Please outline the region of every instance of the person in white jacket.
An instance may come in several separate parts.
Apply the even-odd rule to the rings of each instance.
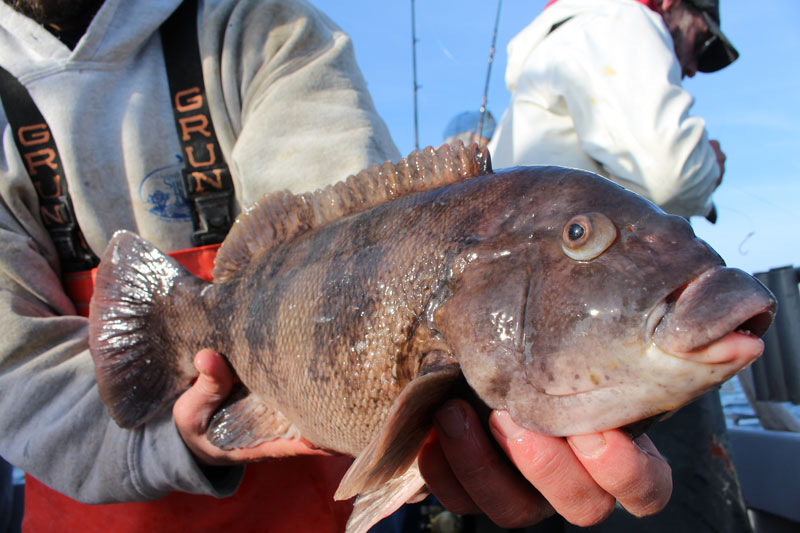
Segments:
[[[489,147],[497,167],[527,164],[553,164],[584,169],[604,176],[658,204],[668,212],[684,216],[710,216],[712,209],[711,194],[721,181],[725,158],[716,141],[709,141],[703,120],[689,114],[694,98],[680,86],[682,77],[721,69],[739,56],[719,29],[718,1],[706,0],[556,0],[509,43],[506,85],[512,96]]]
[[[267,442],[255,449],[221,452],[204,439],[209,416],[229,392],[233,377],[220,357],[203,350],[195,360],[201,376],[169,412],[140,428],[124,431],[110,418],[99,397],[87,337],[87,323],[64,291],[56,246],[44,226],[32,170],[53,161],[33,146],[44,134],[21,139],[25,154],[19,151],[5,100],[0,120],[0,328],[0,455],[47,485],[79,501],[93,504],[153,500],[175,491],[226,498],[236,491],[243,474],[242,462],[276,456],[319,453],[296,441]],[[177,8],[181,0],[87,0],[69,3],[46,0],[8,0],[0,4],[0,64],[29,94],[52,131],[78,222],[88,247],[100,254],[116,229],[132,230],[167,252],[192,247],[192,221],[181,189],[182,149],[174,118],[159,28]],[[199,0],[195,19],[210,117],[233,182],[235,210],[274,190],[308,191],[340,180],[370,164],[400,157],[367,92],[347,34],[304,0]],[[515,425],[505,413],[492,414],[493,435],[511,455],[521,473],[503,462],[466,403],[453,401],[437,413],[438,440],[425,476],[434,492],[462,512],[483,511],[506,526],[532,524],[557,510],[579,524],[602,521],[617,500],[637,514],[651,514],[665,505],[671,486],[669,469],[645,436],[634,441],[617,430],[568,440],[535,435]],[[297,531],[334,527],[335,523],[295,524]],[[216,508],[206,503],[191,509],[201,520]],[[269,517],[270,502],[261,502],[256,513]],[[557,477],[547,470],[559,463]]]

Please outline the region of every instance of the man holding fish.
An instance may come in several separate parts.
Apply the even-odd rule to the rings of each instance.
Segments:
[[[332,456],[302,439],[283,439],[225,451],[209,442],[206,431],[212,414],[231,393],[236,377],[217,353],[201,349],[194,359],[197,378],[169,409],[137,429],[123,429],[111,419],[100,398],[88,346],[87,319],[80,317],[63,284],[69,267],[102,252],[116,230],[128,228],[166,250],[179,251],[208,241],[191,239],[226,217],[217,210],[201,210],[209,195],[189,206],[201,185],[232,183],[235,211],[274,190],[308,191],[339,180],[369,165],[399,157],[387,131],[372,106],[346,36],[331,21],[303,1],[199,2],[190,19],[199,23],[204,90],[173,91],[163,65],[171,61],[161,42],[172,36],[159,31],[179,2],[96,0],[69,3],[10,0],[0,6],[0,61],[11,89],[3,94],[5,143],[1,158],[0,309],[6,332],[0,357],[0,454],[29,473],[26,524],[32,530],[72,524],[85,530],[154,527],[210,528],[212,517],[271,522],[269,527],[335,531],[343,526],[348,510],[328,502],[350,459]],[[578,525],[599,523],[618,501],[636,516],[655,513],[665,505],[671,489],[669,468],[645,435],[633,440],[618,429],[560,439],[524,430],[502,409],[489,416],[490,437],[472,407],[462,400],[450,400],[435,413],[435,436],[425,442],[418,464],[430,489],[455,513],[483,512],[505,528],[534,524],[556,511]],[[242,482],[244,463],[289,455],[294,458],[251,465],[248,471],[265,473],[255,485]],[[10,119],[32,99],[43,119],[21,124]],[[199,167],[189,198],[180,194],[184,165]],[[218,144],[182,145],[180,136],[198,133]],[[90,504],[154,500],[125,506],[84,506],[45,487]],[[173,499],[175,491],[228,498],[220,500]],[[206,175],[201,164],[225,158],[230,170],[210,166]],[[491,441],[495,440],[514,464],[508,463]],[[74,263],[64,262],[63,251],[73,252]],[[65,241],[52,228],[71,231]]]

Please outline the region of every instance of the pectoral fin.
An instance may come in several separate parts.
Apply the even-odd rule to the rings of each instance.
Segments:
[[[432,426],[432,419],[435,409],[446,399],[454,384],[462,377],[461,370],[455,359],[442,354],[441,358],[428,356],[429,364],[423,366],[419,375],[408,384],[396,400],[381,430],[364,450],[359,455],[344,477],[335,495],[336,500],[348,499],[358,494],[377,489],[390,480],[404,473],[414,461]]]

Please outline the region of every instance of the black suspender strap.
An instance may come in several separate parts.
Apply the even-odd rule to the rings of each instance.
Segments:
[[[223,240],[232,224],[233,194],[233,183],[218,142],[210,115],[202,74],[202,65],[198,42],[197,17],[197,0],[185,0],[162,26],[161,37],[176,127],[182,147],[184,163],[182,173],[184,185],[190,204],[194,226],[192,240],[195,246],[217,243]]]
[[[87,244],[76,220],[61,160],[50,128],[24,86],[6,70],[0,67],[0,96],[16,145],[39,196],[41,218],[58,252],[62,273],[92,269],[100,261]]]

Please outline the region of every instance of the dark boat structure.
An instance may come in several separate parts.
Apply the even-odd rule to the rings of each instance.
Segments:
[[[800,406],[800,295],[798,288],[800,269],[788,265],[754,275],[776,295],[778,302],[778,312],[772,325],[764,336],[765,352],[750,368],[739,374],[739,381],[750,405],[761,427],[747,427],[737,424],[739,416],[734,416],[734,425],[728,428],[733,460],[755,533],[786,533],[800,531],[800,421],[789,405]]]

